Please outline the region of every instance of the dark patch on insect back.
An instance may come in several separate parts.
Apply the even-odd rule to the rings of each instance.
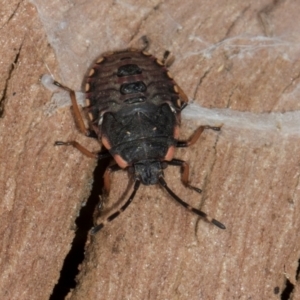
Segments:
[[[120,88],[120,92],[123,94],[128,94],[141,93],[146,92],[147,88],[144,82],[140,81],[137,82],[129,83],[122,84]]]
[[[146,101],[146,97],[141,96],[143,97],[135,97],[124,100],[125,103],[130,104],[134,104],[140,102],[144,102]]]
[[[119,77],[127,76],[132,75],[137,75],[142,73],[142,69],[140,68],[135,64],[127,64],[118,68],[117,75]]]

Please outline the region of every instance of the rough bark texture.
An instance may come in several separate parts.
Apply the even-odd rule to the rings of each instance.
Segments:
[[[1,108],[0,131],[1,250],[0,255],[0,299],[49,299],[73,239],[76,217],[89,194],[95,162],[75,150],[53,147],[54,141],[75,139],[94,152],[100,145],[79,134],[65,101],[69,95],[54,98],[39,82],[40,75],[50,72],[63,83],[79,92],[84,73],[93,60],[103,52],[140,45],[139,38],[146,34],[151,41],[150,52],[160,57],[165,49],[172,51],[176,58],[171,70],[177,82],[196,105],[209,109],[198,113],[195,108],[182,121],[182,139],[189,137],[197,126],[209,122],[213,125],[223,124],[221,132],[205,131],[197,143],[189,149],[178,149],[176,157],[189,161],[191,183],[204,189],[201,196],[181,186],[179,170],[169,167],[164,174],[169,186],[188,203],[200,208],[225,224],[227,229],[223,231],[201,220],[178,205],[158,186],[141,187],[133,203],[124,213],[88,241],[76,288],[67,296],[71,299],[279,299],[286,286],[287,279],[295,286],[290,299],[300,299],[297,271],[300,254],[300,186],[299,181],[300,159],[300,88],[300,65],[299,4],[293,0],[281,1],[191,1],[185,4],[181,1],[74,1],[36,0],[31,3],[24,1],[3,1],[1,8],[0,46],[1,55],[0,94]],[[127,187],[128,177],[124,171],[112,175],[112,190],[105,211],[127,197],[130,191]],[[210,120],[209,112],[216,113]]]

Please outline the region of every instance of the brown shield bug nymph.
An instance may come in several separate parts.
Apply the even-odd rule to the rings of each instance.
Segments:
[[[180,115],[182,110],[186,107],[188,99],[179,86],[175,83],[167,69],[166,64],[167,54],[162,62],[145,51],[127,50],[108,54],[98,59],[90,71],[85,81],[86,100],[87,104],[86,110],[90,119],[91,129],[86,129],[76,100],[74,91],[55,81],[54,84],[70,92],[75,119],[80,131],[88,136],[97,138],[108,151],[103,153],[94,154],[75,141],[64,142],[60,141],[55,142],[55,145],[73,146],[87,156],[100,160],[106,157],[114,157],[115,163],[107,168],[104,175],[104,190],[108,194],[110,190],[110,173],[118,170],[125,169],[133,175],[134,185],[133,191],[126,203],[117,211],[112,214],[103,222],[92,229],[93,234],[100,230],[106,223],[111,221],[127,208],[132,201],[141,183],[145,185],[160,184],[169,194],[173,199],[192,212],[212,223],[221,229],[225,229],[225,225],[210,217],[205,213],[189,205],[180,198],[168,187],[163,175],[163,170],[168,166],[181,166],[181,180],[183,185],[200,193],[200,189],[189,184],[189,165],[184,161],[173,157],[175,148],[192,146],[197,140],[205,128],[219,131],[221,127],[200,126],[188,141],[178,141],[179,135]]]

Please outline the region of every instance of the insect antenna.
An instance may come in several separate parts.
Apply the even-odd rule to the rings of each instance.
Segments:
[[[199,216],[203,218],[207,221],[222,229],[226,229],[226,227],[220,222],[212,218],[202,211],[195,208],[191,206],[178,197],[168,186],[163,177],[159,177],[159,182],[164,189],[179,203],[186,208]]]
[[[106,223],[110,222],[116,218],[118,216],[130,205],[133,200],[138,189],[140,185],[140,180],[138,179],[136,179],[133,191],[129,198],[126,202],[119,210],[112,214],[103,222],[96,226],[91,229],[91,234],[95,234],[104,227]]]

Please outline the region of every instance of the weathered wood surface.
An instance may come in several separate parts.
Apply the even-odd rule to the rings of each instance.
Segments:
[[[287,278],[295,285],[293,299],[299,299],[299,284],[296,279],[300,249],[300,188],[299,181],[300,159],[300,123],[299,102],[300,46],[299,24],[300,6],[294,1],[192,1],[186,4],[181,1],[86,1],[47,1],[37,0],[30,3],[23,1],[2,2],[1,11],[1,65],[0,86],[3,114],[0,120],[0,170],[1,212],[0,299],[49,299],[74,236],[74,222],[83,202],[88,198],[95,163],[74,150],[52,147],[55,140],[76,139],[93,151],[99,149],[97,143],[80,135],[73,123],[69,108],[61,103],[69,97],[64,94],[55,106],[51,100],[51,94],[39,82],[39,76],[50,71],[58,80],[79,91],[84,73],[94,58],[103,52],[139,45],[139,38],[146,34],[151,41],[150,52],[160,57],[165,49],[171,50],[177,59],[170,69],[176,80],[195,104],[211,109],[207,112],[200,111],[196,120],[189,113],[182,121],[182,139],[190,136],[198,125],[209,122],[213,125],[223,124],[221,132],[206,130],[193,148],[177,150],[176,157],[191,162],[191,183],[204,189],[201,196],[181,187],[179,170],[170,167],[165,173],[166,180],[178,195],[191,204],[202,209],[225,224],[227,229],[223,231],[199,219],[174,203],[167,194],[158,187],[142,187],[128,210],[94,237],[86,247],[86,257],[80,268],[77,287],[68,295],[73,299],[278,299],[285,288]],[[112,175],[113,183],[109,206],[117,202],[127,188],[128,176],[123,172]]]

